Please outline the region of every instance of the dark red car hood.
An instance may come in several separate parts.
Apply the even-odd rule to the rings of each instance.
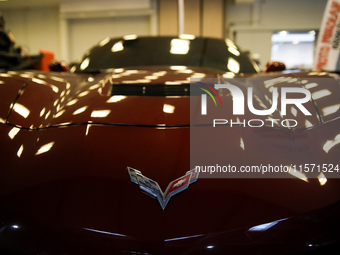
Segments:
[[[0,112],[1,121],[7,125],[0,124],[0,139],[6,149],[2,151],[2,168],[0,182],[0,202],[2,209],[8,210],[8,223],[13,221],[10,215],[16,214],[22,219],[18,227],[32,228],[31,241],[43,247],[41,240],[48,242],[50,235],[56,235],[67,248],[67,238],[78,247],[85,247],[89,250],[103,251],[138,252],[161,254],[168,248],[174,252],[190,253],[198,247],[201,253],[211,252],[206,248],[228,243],[241,245],[250,243],[248,239],[231,241],[233,231],[246,232],[255,226],[300,215],[334,203],[340,199],[340,188],[338,179],[329,179],[326,185],[320,185],[318,179],[302,180],[298,178],[282,179],[200,179],[185,191],[171,198],[165,210],[153,199],[142,193],[136,185],[130,181],[126,167],[133,167],[149,178],[157,182],[164,191],[170,182],[182,176],[193,167],[189,163],[190,147],[190,124],[189,97],[113,97],[109,95],[111,85],[131,77],[131,81],[147,82],[157,72],[167,72],[153,83],[161,83],[165,81],[182,83],[195,73],[221,79],[224,73],[198,69],[183,72],[169,69],[141,69],[137,70],[127,69],[113,74],[87,75],[82,76],[70,74],[61,75],[32,73],[23,75],[11,74],[16,83],[7,84],[7,77],[3,78],[11,100],[0,101],[9,110]],[[230,133],[228,156],[236,162],[240,158],[249,160],[274,154],[278,157],[286,158],[297,153],[305,154],[312,150],[332,161],[339,151],[333,150],[325,155],[321,141],[336,137],[340,124],[335,115],[326,123],[322,125],[321,111],[329,102],[316,104],[310,101],[308,107],[314,114],[309,121],[314,127],[307,131],[306,126],[296,133],[288,129],[276,131],[266,127],[266,135],[259,131],[258,137],[249,136],[245,144],[261,138],[263,143],[260,147],[275,143],[280,144],[281,135],[286,137],[293,136],[283,147],[276,147],[278,151],[244,150],[239,146],[240,132],[236,129]],[[309,144],[307,149],[300,146],[307,136],[320,138],[316,144]],[[25,241],[22,236],[13,234],[12,238],[22,245]],[[48,234],[44,235],[44,222],[49,223]],[[173,112],[165,112],[164,105],[169,105]],[[266,240],[266,244],[277,244],[277,240]],[[337,88],[330,87],[333,94],[338,93]],[[268,76],[273,79],[283,75]],[[225,103],[231,100],[225,97]],[[67,237],[60,237],[67,233]]]

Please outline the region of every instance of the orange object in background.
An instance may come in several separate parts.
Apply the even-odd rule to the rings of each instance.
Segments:
[[[49,67],[49,63],[53,60],[54,60],[54,52],[49,50],[41,49],[40,48],[39,53],[44,55],[40,61],[36,64],[36,68],[43,71],[48,72],[50,71]]]

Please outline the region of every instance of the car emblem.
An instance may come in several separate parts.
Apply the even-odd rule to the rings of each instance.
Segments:
[[[164,210],[170,199],[174,195],[187,189],[189,185],[197,181],[199,174],[199,170],[193,169],[189,171],[183,176],[169,183],[167,188],[163,194],[162,190],[158,183],[145,176],[139,171],[130,167],[127,167],[128,172],[130,177],[130,180],[134,183],[138,185],[141,191],[152,197],[157,199],[161,206],[163,210]]]

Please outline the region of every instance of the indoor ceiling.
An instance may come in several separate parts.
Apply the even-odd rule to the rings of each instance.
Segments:
[[[54,6],[59,5],[60,1],[61,2],[66,0],[11,0],[3,1],[5,0],[0,0],[0,11],[1,9],[18,8],[32,7],[45,6]],[[82,1],[80,0],[67,0],[70,1]]]

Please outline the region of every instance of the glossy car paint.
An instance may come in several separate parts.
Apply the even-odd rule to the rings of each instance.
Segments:
[[[1,217],[0,244],[2,250],[27,254],[225,254],[281,254],[313,250],[324,245],[338,243],[340,179],[327,179],[326,185],[321,185],[317,178],[306,181],[294,177],[287,179],[200,179],[185,191],[171,198],[164,211],[156,200],[145,195],[130,181],[126,168],[130,166],[141,171],[146,176],[158,182],[163,191],[170,182],[183,175],[192,168],[189,161],[190,147],[190,97],[110,96],[111,84],[120,84],[127,80],[158,84],[173,82],[189,83],[187,79],[203,72],[207,77],[223,79],[224,72],[210,69],[186,67],[181,70],[173,70],[168,67],[140,67],[120,69],[107,74],[89,75],[30,72],[11,72],[1,75],[0,128],[1,155],[0,192]],[[308,119],[310,126],[302,125],[297,130],[285,129],[275,130],[265,127],[244,135],[248,130],[233,129],[227,144],[220,144],[229,152],[234,164],[241,165],[243,160],[256,161],[269,155],[284,159],[288,157],[308,154],[311,159],[319,154],[319,161],[338,163],[339,148],[335,147],[326,153],[323,149],[324,144],[338,135],[339,125],[339,110],[328,116],[322,115],[321,109],[336,104],[340,91],[333,85],[325,85],[332,93],[332,99],[310,102],[308,108],[313,114]],[[313,77],[314,73],[292,74],[250,75],[246,77],[274,79],[282,76],[300,80]],[[245,145],[260,141],[255,149],[243,150],[238,143],[242,135]],[[156,73],[164,74],[151,82],[144,78]],[[231,98],[226,94],[222,97],[223,103],[231,105]],[[164,104],[173,106],[173,113],[164,112]],[[316,138],[306,145],[306,137]],[[290,137],[283,145],[281,137]],[[220,127],[215,133],[226,132]],[[326,74],[322,77],[334,79]],[[287,80],[280,85],[287,86]],[[203,117],[199,122],[205,124]]]

